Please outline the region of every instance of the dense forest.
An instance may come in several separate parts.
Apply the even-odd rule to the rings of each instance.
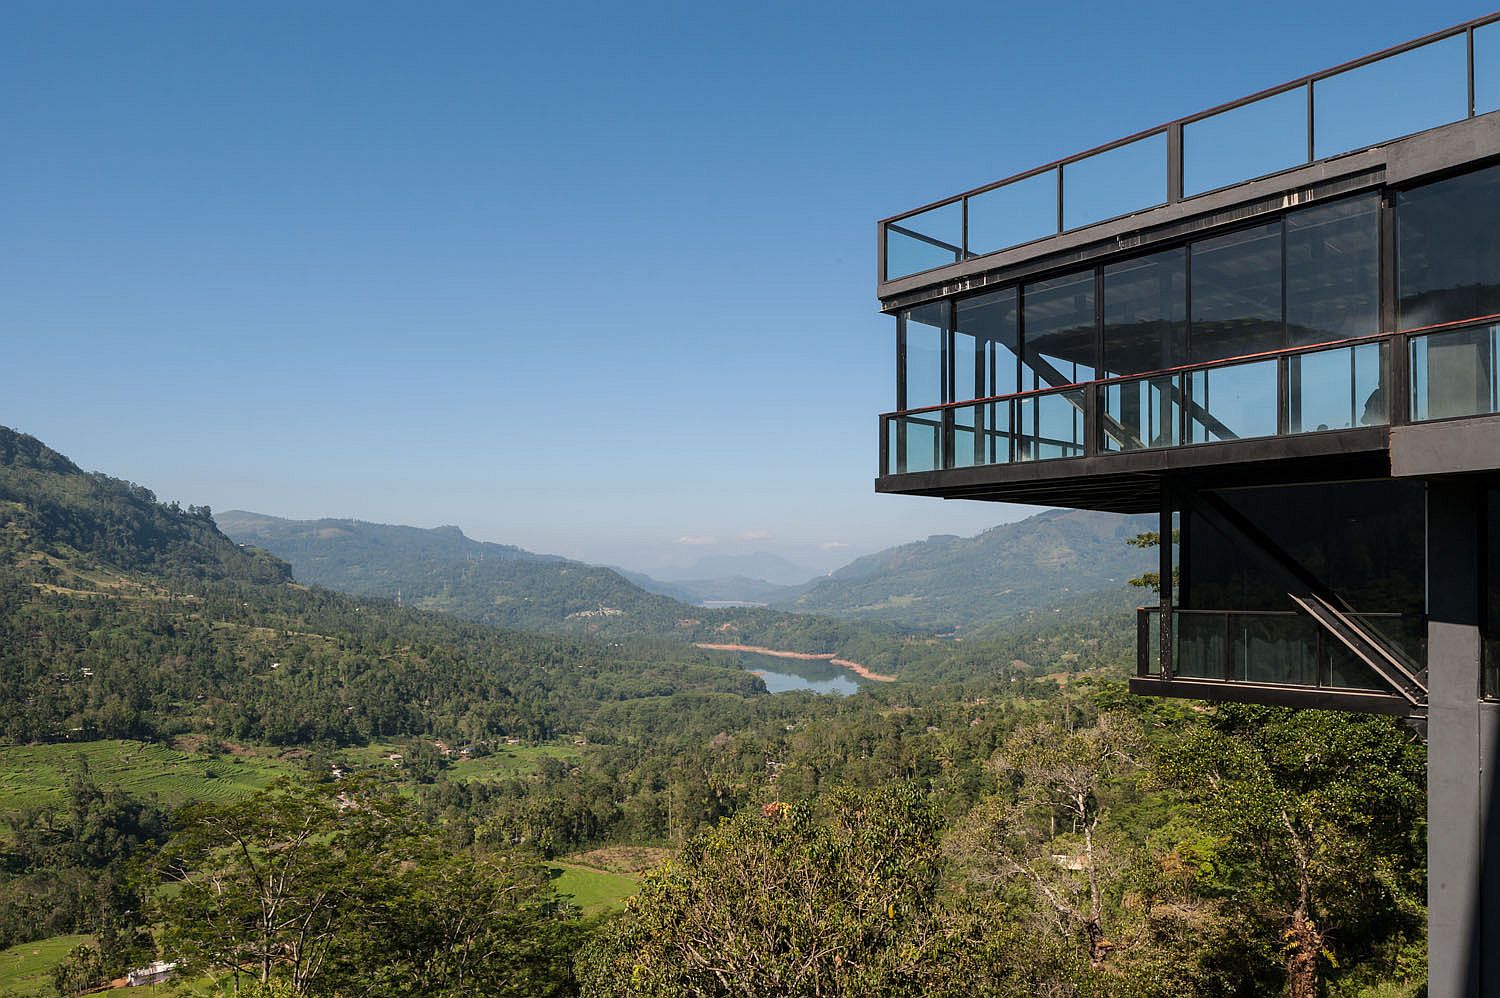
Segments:
[[[0,948],[77,937],[45,981],[50,993],[81,994],[158,959],[172,962],[180,994],[315,995],[1270,995],[1415,996],[1425,975],[1425,749],[1411,730],[1388,718],[1163,703],[1126,694],[1130,597],[1062,601],[965,640],[784,614],[787,641],[844,640],[869,662],[894,663],[903,678],[844,698],[767,693],[759,678],[675,635],[543,635],[297,584],[277,558],[223,538],[206,509],[161,505],[142,487],[84,472],[33,439],[0,429],[0,755],[49,752],[61,775],[0,815]],[[81,749],[107,740],[172,754],[191,773],[172,801],[89,764]],[[557,877],[590,857],[628,855],[640,891],[622,904],[583,904]],[[282,779],[257,790],[222,786],[227,760],[273,766]]]

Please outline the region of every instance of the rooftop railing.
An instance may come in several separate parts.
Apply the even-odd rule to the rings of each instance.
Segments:
[[[882,221],[880,247],[880,280],[888,281],[985,255],[1363,149],[1500,108],[1500,13],[1495,13],[1231,102]]]

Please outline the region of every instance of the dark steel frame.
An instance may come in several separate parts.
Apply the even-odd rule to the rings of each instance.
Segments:
[[[1081,230],[1146,211],[1250,183],[1313,164],[1358,153],[1369,146],[1339,152],[1319,160],[1315,156],[1315,83],[1435,43],[1462,35],[1466,37],[1467,118],[1475,117],[1474,57],[1473,31],[1500,20],[1500,11],[1446,28],[1196,113],[1188,115],[1054,161],[878,221],[877,226],[877,285],[942,269],[949,264],[892,277],[887,276],[886,227],[929,211],[960,203],[962,246],[955,246],[904,228],[897,230],[955,253],[955,263],[1050,239],[1065,232]],[[1243,178],[1225,186],[1184,196],[1182,127],[1300,88],[1307,88],[1307,160],[1264,175]],[[1166,134],[1166,201],[1139,206],[1126,213],[1068,229],[1063,228],[1064,196],[1063,167],[1162,133]],[[1057,230],[1033,240],[979,254],[968,252],[968,199],[1052,171],[1056,171]],[[1408,137],[1394,134],[1378,144],[1384,144]],[[1445,127],[1453,122],[1443,122],[1431,128]]]

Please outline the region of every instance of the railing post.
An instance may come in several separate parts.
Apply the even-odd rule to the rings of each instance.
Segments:
[[[890,465],[889,438],[890,417],[881,415],[878,419],[879,431],[878,451],[879,455],[879,475],[884,476],[891,473]]]
[[[1136,675],[1142,677],[1149,675],[1150,661],[1150,634],[1151,630],[1150,615],[1150,608],[1140,606],[1137,610],[1136,629],[1136,643],[1137,647],[1136,664]]]
[[[1180,121],[1167,126],[1167,203],[1175,203],[1183,200],[1183,157],[1182,124]]]
[[[1174,600],[1172,571],[1173,553],[1172,522],[1172,498],[1170,486],[1164,480],[1161,487],[1161,500],[1159,526],[1159,584],[1160,606],[1159,639],[1160,676],[1164,680],[1170,680],[1173,674],[1172,647],[1172,605]]]

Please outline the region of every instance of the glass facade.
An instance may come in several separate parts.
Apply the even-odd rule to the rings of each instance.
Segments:
[[[1023,318],[1023,354],[1022,389],[1028,390],[1082,383],[1093,379],[1095,368],[1095,271],[1089,270],[1027,285],[1022,288]]]
[[[958,301],[955,343],[955,376],[954,401],[985,398],[1015,393],[1018,389],[1019,333],[1017,289],[1013,287]]]
[[[1379,195],[1369,194],[1289,213],[1286,217],[1285,247],[1287,344],[1308,345],[1370,335],[1380,331],[1379,316],[1380,308]]]
[[[1399,326],[1410,329],[1500,313],[1500,240],[1494,236],[1500,229],[1500,167],[1491,167],[1396,194],[1399,316]]]
[[[902,312],[898,324],[898,351],[903,359],[898,379],[897,409],[906,410],[938,405],[946,400],[945,360],[948,349],[949,306],[947,302],[933,302]]]
[[[1186,248],[1180,247],[1103,267],[1103,363],[1106,377],[1166,370],[1187,363],[1187,271]]]
[[[1191,245],[1191,354],[1194,362],[1217,360],[1277,349],[1283,345],[1282,303],[1282,233],[1279,221],[1197,241]]]

